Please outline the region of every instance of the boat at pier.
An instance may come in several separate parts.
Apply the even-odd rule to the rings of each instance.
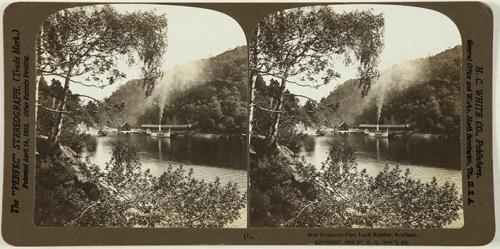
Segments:
[[[98,136],[103,137],[101,136],[106,136],[107,134],[108,133],[104,130],[100,129],[97,133]]]
[[[381,131],[379,128],[379,124],[376,125],[376,130],[374,131],[365,130],[365,133],[366,135],[374,137],[387,138],[389,137],[389,132],[387,128],[385,131]]]
[[[416,132],[416,131],[411,124],[359,124],[358,127],[360,131],[361,129],[365,135],[376,137],[406,137],[410,136]]]
[[[389,137],[389,133],[386,129],[386,131],[377,131],[373,132],[367,131],[364,133],[367,134],[368,136],[384,138],[388,138]]]
[[[153,137],[164,138],[170,138],[171,134],[171,129],[167,129],[166,131],[162,131],[162,128],[160,124],[158,126],[158,132],[154,131],[153,131],[148,134],[152,136]]]
[[[325,136],[326,134],[326,132],[322,130],[318,129],[315,134],[317,135],[315,136]]]
[[[151,137],[166,138],[170,138],[171,134],[170,130],[169,130],[165,132],[162,132],[161,130],[158,132],[150,132],[149,135],[153,136]]]
[[[141,130],[148,135],[153,137],[157,137],[172,138],[180,136],[188,135],[192,133],[192,124],[161,124],[163,125],[157,124],[142,124],[140,127]]]

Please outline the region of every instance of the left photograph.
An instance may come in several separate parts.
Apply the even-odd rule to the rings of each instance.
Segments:
[[[36,48],[36,145],[35,226],[171,228],[247,228],[247,176],[248,154],[247,136],[248,58],[245,34],[236,21],[222,13],[201,8],[161,5],[114,4],[110,5],[95,5],[65,9],[50,15],[40,28]]]

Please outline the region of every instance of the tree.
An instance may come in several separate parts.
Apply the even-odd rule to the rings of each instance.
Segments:
[[[166,16],[156,14],[150,11],[121,14],[108,5],[100,6],[80,7],[63,10],[52,15],[43,23],[37,43],[37,75],[42,76],[48,76],[61,79],[63,83],[63,93],[55,110],[57,114],[49,139],[51,144],[58,143],[61,133],[70,84],[79,84],[87,86],[103,88],[125,77],[125,73],[120,71],[116,64],[117,60],[127,57],[130,65],[139,60],[142,64],[142,84],[146,89],[146,95],[151,93],[157,80],[162,76],[161,69],[162,59],[167,47],[166,39],[167,23]]]
[[[96,115],[100,110],[91,102],[84,105],[80,99],[69,90],[66,102],[65,114],[72,114],[66,116],[65,121],[61,128],[65,132],[59,137],[59,141],[78,152],[87,144],[88,145],[90,141],[90,135],[81,132],[79,125],[82,123],[89,126],[95,122]],[[43,137],[50,133],[55,124],[56,118],[59,113],[56,109],[60,102],[64,91],[61,83],[59,80],[53,79],[50,85],[48,85],[44,78],[41,76],[38,89],[40,95],[38,99],[38,102],[41,108],[37,110],[40,115],[36,118],[37,134]]]
[[[358,11],[338,13],[333,11],[331,7],[323,6],[310,8],[297,8],[279,11],[268,16],[258,24],[251,41],[250,46],[251,89],[250,118],[253,114],[256,76],[261,75],[268,76],[279,80],[278,94],[271,108],[273,119],[266,137],[270,144],[275,142],[282,113],[283,101],[287,84],[293,84],[305,87],[318,87],[328,83],[340,76],[338,72],[334,70],[334,63],[339,56],[344,56],[345,64],[351,64],[355,61],[360,62],[357,67],[359,87],[364,96],[370,88],[372,79],[378,76],[377,65],[379,55],[383,46],[383,36],[384,20],[382,15],[377,15],[369,11]]]

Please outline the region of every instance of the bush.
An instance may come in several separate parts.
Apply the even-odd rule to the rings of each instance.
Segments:
[[[250,191],[250,215],[251,226],[279,226],[287,220],[291,219],[296,211],[310,201],[318,198],[313,185],[309,183],[301,183],[295,180],[292,169],[289,166],[288,162],[282,158],[270,153],[259,157],[255,156],[251,156],[250,173],[251,186]]]
[[[353,148],[347,144],[337,142],[332,145],[328,158],[319,169],[303,161],[292,166],[287,162],[280,160],[274,155],[266,155],[260,158],[256,155],[252,160],[251,177],[252,190],[251,195],[251,209],[252,225],[259,226],[323,227],[364,228],[441,228],[459,218],[458,212],[461,207],[461,199],[454,184],[446,183],[439,186],[435,178],[425,183],[412,178],[409,170],[403,173],[398,166],[393,167],[387,166],[375,177],[369,176],[365,170],[358,170]]]
[[[36,225],[43,226],[63,226],[70,222],[74,219],[79,212],[81,207],[86,203],[92,202],[92,198],[88,186],[75,181],[75,172],[68,166],[70,162],[59,155],[37,162],[37,167],[35,189],[35,210],[34,221]]]
[[[78,132],[78,131],[67,130],[65,131],[64,131],[60,139],[60,143],[68,146],[72,149],[77,152],[81,152],[84,147],[89,147],[89,149],[93,149],[95,151],[96,142],[95,141],[91,135],[83,133]]]
[[[112,158],[103,169],[88,162],[80,162],[77,166],[82,178],[89,180],[84,184],[65,185],[57,181],[51,183],[51,178],[56,177],[60,170],[69,166],[62,164],[54,164],[42,172],[41,178],[37,174],[37,200],[38,220],[37,224],[44,225],[104,227],[222,227],[240,217],[239,211],[245,206],[246,200],[245,194],[239,192],[236,184],[232,183],[222,185],[218,179],[213,182],[207,182],[194,178],[192,170],[187,172],[183,167],[170,167],[159,177],[152,176],[149,170],[142,171],[140,161],[134,146],[120,140],[113,145]],[[85,185],[97,186],[96,193],[87,189]]]

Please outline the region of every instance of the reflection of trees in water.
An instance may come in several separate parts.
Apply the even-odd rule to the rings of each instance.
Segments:
[[[158,142],[158,158],[160,161],[164,153],[163,151],[164,150],[166,150],[166,153],[168,153],[168,149],[170,148],[170,139],[166,138],[168,139],[157,138]],[[164,143],[166,144],[163,146],[161,145]],[[163,147],[165,148],[162,151],[162,147]]]
[[[112,141],[112,156],[104,168],[95,164],[74,160],[79,173],[87,179],[84,183],[77,180],[73,183],[69,184],[57,177],[63,172],[68,175],[72,175],[67,164],[68,158],[56,156],[44,164],[54,167],[44,167],[36,172],[43,181],[37,182],[37,195],[43,198],[36,198],[35,224],[45,226],[115,227],[194,227],[221,228],[239,219],[246,204],[246,194],[240,190],[238,184],[232,182],[222,183],[218,177],[213,182],[194,177],[192,169],[186,171],[181,164],[179,167],[170,165],[158,176],[154,176],[149,169],[143,169],[138,152],[128,139],[118,139]],[[156,145],[161,146],[161,141]]]
[[[332,139],[328,140],[329,152],[333,146],[334,146],[340,141],[345,144],[351,147],[355,152],[359,150],[356,149],[359,148],[362,150],[370,150],[375,152],[376,157],[379,162],[381,158],[381,154],[387,151],[389,147],[389,138],[373,137],[364,135],[360,136],[354,135],[341,135],[332,137]],[[358,136],[362,139],[357,139]]]
[[[82,151],[89,152],[95,152],[97,148],[97,137],[93,136],[88,136],[83,146]]]
[[[368,175],[366,169],[359,169],[356,161],[355,150],[349,143],[348,139],[327,140],[327,145],[330,149],[327,157],[320,168],[303,162],[294,164],[292,181],[284,181],[287,176],[286,171],[282,172],[276,170],[290,168],[287,161],[271,155],[252,162],[259,164],[252,167],[251,176],[254,186],[251,203],[255,204],[251,222],[258,226],[315,227],[400,228],[442,228],[459,219],[458,212],[462,205],[460,195],[455,185],[449,182],[438,184],[435,178],[428,182],[422,182],[415,179],[409,170],[404,171],[397,166],[393,167],[386,166],[374,176]],[[381,148],[387,145],[383,140],[373,140],[373,145]],[[274,172],[263,179],[254,177],[268,171]],[[279,188],[272,184],[276,181],[280,182]]]
[[[351,134],[349,135],[336,135],[326,138],[323,143],[318,143],[317,147],[325,144],[330,148],[332,143],[336,141],[341,141],[355,148],[355,153],[359,154],[362,153],[363,157],[367,157],[379,161],[392,161],[395,163],[401,163],[443,168],[452,169],[460,169],[460,142],[456,139],[429,138],[419,137],[383,138],[371,137],[358,134]],[[316,142],[319,140],[316,137]]]
[[[153,158],[157,160],[161,160],[183,162],[189,162],[193,164],[232,168],[241,169],[245,169],[247,164],[247,146],[245,140],[238,138],[217,138],[213,137],[207,138],[203,137],[169,138],[158,138],[142,135],[130,135],[132,136],[126,137],[127,141],[135,146],[142,155],[143,159],[147,159],[147,157]],[[107,137],[107,139],[115,140],[117,137]]]
[[[307,135],[309,136],[306,136],[303,143],[305,151],[308,152],[313,152],[315,149],[316,144],[315,137],[311,136]]]

